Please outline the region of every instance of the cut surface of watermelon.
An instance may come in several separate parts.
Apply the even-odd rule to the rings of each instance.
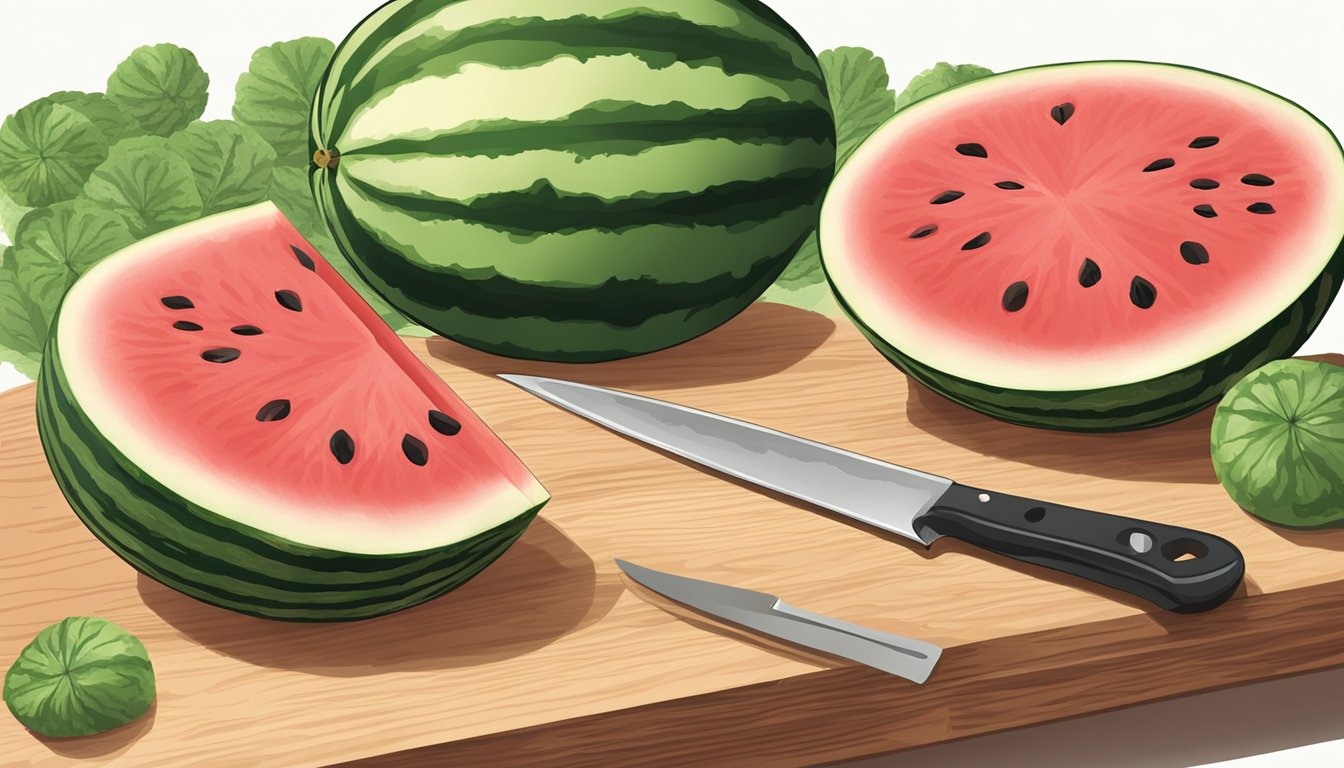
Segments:
[[[843,168],[825,203],[820,234],[825,269],[845,307],[880,348],[918,378],[958,400],[1006,418],[1050,426],[1050,409],[1084,405],[1050,393],[1101,393],[1085,407],[1119,414],[1107,426],[1145,423],[1145,411],[1164,398],[1185,399],[1152,419],[1166,420],[1217,399],[1221,379],[1246,368],[1255,354],[1290,354],[1319,320],[1339,284],[1344,236],[1344,157],[1332,133],[1298,106],[1246,83],[1194,69],[1137,62],[1092,62],[1021,70],[977,81],[913,104],[877,131]]]
[[[104,440],[170,492],[225,519],[301,545],[347,553],[376,555],[431,550],[486,532],[542,504],[548,496],[529,471],[444,382],[432,373],[269,203],[217,216],[141,242],[99,264],[75,285],[64,300],[54,341],[65,391]]]

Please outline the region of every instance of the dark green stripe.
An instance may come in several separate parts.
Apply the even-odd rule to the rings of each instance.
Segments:
[[[427,75],[446,77],[457,73],[467,63],[482,63],[505,70],[532,67],[565,56],[584,62],[599,56],[634,55],[653,69],[664,69],[678,62],[694,66],[713,66],[730,75],[749,74],[785,82],[803,81],[813,86],[824,99],[825,85],[818,65],[804,70],[795,63],[794,53],[772,42],[750,37],[729,29],[708,27],[673,17],[653,15],[634,15],[605,19],[579,15],[564,19],[510,18],[463,29],[445,38],[425,36],[411,40],[379,59],[367,76],[351,85],[333,122],[332,140],[338,143],[353,115],[384,92]]]
[[[483,318],[507,319],[524,310],[556,321],[589,320],[632,329],[655,316],[717,304],[731,295],[756,295],[775,280],[812,232],[818,206],[812,202],[800,209],[798,237],[775,253],[765,253],[745,275],[723,274],[701,283],[671,287],[654,277],[610,280],[596,287],[558,289],[556,285],[524,283],[496,274],[467,277],[453,272],[422,267],[383,246],[363,229],[329,183],[322,185],[326,208],[333,216],[333,229],[361,275],[385,297],[393,285],[413,306],[399,300],[400,309],[430,327],[445,328],[435,314],[449,307]],[[724,245],[722,234],[705,241]]]
[[[460,131],[424,139],[397,139],[367,146],[345,153],[351,156],[389,156],[423,154],[433,156],[477,156],[498,157],[545,149],[568,151],[586,159],[599,155],[635,155],[654,147],[700,139],[725,139],[745,143],[787,143],[798,140],[811,140],[824,146],[835,146],[835,126],[829,109],[808,103],[783,102],[773,99],[754,99],[735,109],[700,110],[679,102],[657,105],[622,102],[597,102],[558,120],[544,122],[484,121],[464,126]]]
[[[529,190],[482,195],[468,204],[407,194],[388,192],[354,178],[347,179],[365,198],[393,208],[421,221],[456,220],[526,237],[583,230],[613,231],[645,225],[730,226],[759,222],[777,216],[781,210],[792,210],[816,203],[831,180],[824,171],[808,168],[790,171],[762,181],[740,181],[713,186],[701,192],[660,194],[608,200],[595,196],[558,191],[546,180],[539,180]]]

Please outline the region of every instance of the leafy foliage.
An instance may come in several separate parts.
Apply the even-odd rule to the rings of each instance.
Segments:
[[[864,48],[842,47],[824,52],[819,57],[829,90],[837,128],[837,168],[842,165],[867,136],[895,113],[895,95],[889,88],[889,77],[884,61]]]
[[[168,138],[167,146],[186,161],[195,177],[195,187],[201,200],[202,214],[206,216],[264,201],[268,197],[275,154],[271,148],[256,132],[244,125],[230,121],[194,122]]]
[[[109,77],[106,93],[108,99],[136,120],[146,133],[166,137],[200,118],[207,104],[209,79],[192,52],[171,44],[138,47]]]
[[[896,100],[896,110],[901,109],[913,103],[953,87],[994,74],[990,69],[971,64],[953,65],[946,62],[939,62],[933,67],[922,72],[914,78]]]
[[[92,93],[77,91],[61,91],[48,96],[51,101],[73,109],[91,122],[101,133],[110,146],[123,139],[144,135],[144,131],[135,119],[114,104],[102,93]]]
[[[48,205],[70,199],[78,195],[90,173],[108,156],[108,145],[101,133],[89,120],[74,110],[46,99],[39,99],[9,116],[0,127],[0,176],[5,190],[16,204],[33,207]]]
[[[255,52],[248,71],[238,78],[233,116],[237,121],[254,128],[274,149],[281,166],[305,167],[308,163],[309,117],[312,102],[321,78],[334,51],[333,42],[322,38],[306,37],[264,47]]]
[[[113,147],[106,161],[95,170],[85,187],[85,196],[120,214],[134,237],[142,238],[201,217],[203,208],[201,197],[196,187],[195,175],[187,161],[170,149],[167,138],[148,136],[124,140]]]

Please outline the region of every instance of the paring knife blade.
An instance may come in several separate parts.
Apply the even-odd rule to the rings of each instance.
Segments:
[[[501,375],[506,380],[547,401],[623,435],[745,481],[808,502],[860,522],[928,545],[944,534],[1012,558],[1058,570],[1134,594],[1171,611],[1186,612],[1206,611],[1226,601],[1237,589],[1245,570],[1243,555],[1227,540],[1201,531],[1081,509],[969,487],[940,476],[903,467],[735,419],[616,390],[540,377]]]
[[[677,602],[731,624],[798,645],[848,659],[921,684],[927,681],[943,650],[934,644],[872,629],[794,607],[773,595],[657,571],[618,559],[616,563],[630,578],[651,590]]]

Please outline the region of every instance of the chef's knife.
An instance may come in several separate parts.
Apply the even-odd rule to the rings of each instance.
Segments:
[[[634,581],[677,602],[731,624],[798,645],[851,660],[921,684],[928,679],[942,652],[940,647],[930,643],[872,629],[794,607],[773,595],[657,571],[617,559],[616,564]]]
[[[939,476],[899,466],[734,419],[615,390],[539,377],[504,375],[504,379],[556,405],[621,434],[737,478],[810,503],[927,546],[944,534],[1018,560],[1058,570],[1139,596],[1167,610],[1186,613],[1212,609],[1230,598],[1239,584],[1246,568],[1240,551],[1225,539],[1200,531],[1070,507],[969,487]]]

